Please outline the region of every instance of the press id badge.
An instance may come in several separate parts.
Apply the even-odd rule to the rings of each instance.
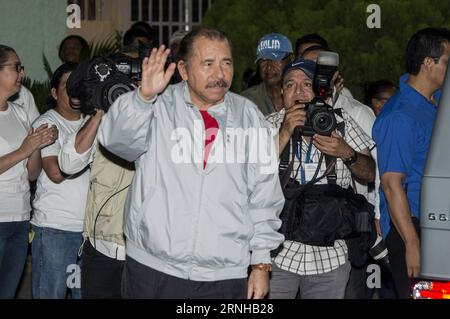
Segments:
[[[310,181],[311,181],[315,174],[316,170],[318,166],[318,163],[306,163],[304,164],[305,172],[305,181],[306,183]],[[322,163],[320,169],[316,178],[320,177],[325,173],[326,167],[325,163]],[[316,184],[326,184],[328,179],[324,178],[323,179],[315,183]]]

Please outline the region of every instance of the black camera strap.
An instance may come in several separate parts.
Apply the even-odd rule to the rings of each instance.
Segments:
[[[279,168],[282,173],[280,176],[281,187],[284,189],[288,182],[294,167],[296,149],[302,141],[302,137],[294,133],[281,154]],[[319,158],[319,161],[314,176],[307,184],[314,184],[326,177],[328,184],[337,184],[337,175],[335,170],[336,158],[322,153]],[[345,134],[345,122],[339,122],[336,129],[341,133],[344,138]],[[324,174],[318,178],[318,176],[324,158],[325,156],[326,168]],[[294,179],[296,179],[301,165],[302,151],[300,148],[299,153],[299,165],[295,173]],[[335,113],[342,118],[342,109],[334,109]],[[353,185],[355,184],[352,176]]]
[[[330,167],[330,171],[328,175],[326,175],[328,183],[329,184],[337,184],[337,176],[335,168],[337,159],[336,157],[328,155],[325,155],[325,161],[328,169],[328,167]],[[337,126],[337,130],[341,133],[342,137],[345,137],[345,122],[339,122]],[[342,118],[342,109],[334,109],[335,113]]]
[[[280,182],[283,189],[284,189],[289,181],[294,165],[296,148],[298,143],[298,139],[296,134],[294,134],[288,142],[281,154],[279,168],[279,172],[283,172],[280,175]],[[295,176],[296,177],[298,173],[298,167]],[[292,158],[289,160],[290,156]],[[300,155],[301,158],[301,152]]]
[[[333,156],[327,155],[322,153],[319,160],[319,163],[314,176],[310,183],[312,184],[316,183],[326,176],[328,184],[337,184],[337,176],[335,168],[337,159]],[[318,173],[320,169],[323,159],[325,156],[326,169],[324,173],[321,177],[317,178]],[[340,122],[337,126],[337,130],[341,133],[344,138],[345,134],[345,122]],[[342,110],[337,108],[334,112],[342,118]]]
[[[327,155],[325,155],[325,160],[327,167],[330,167],[330,171],[328,175],[326,175],[328,183],[329,184],[337,184],[337,176],[335,168],[336,161],[337,161],[336,157]]]
[[[295,133],[293,135],[285,147],[280,157],[279,171],[281,172],[280,177],[280,182],[283,189],[285,188],[288,182],[294,167],[295,155],[299,142],[299,138]],[[336,175],[334,167],[337,160],[333,157],[320,154],[319,161],[315,173],[312,179],[306,184],[310,185],[316,183],[326,177],[327,177],[329,183],[333,183],[336,184]],[[323,175],[318,178],[317,179],[324,156],[326,160],[327,167]],[[299,154],[299,165],[296,170],[294,180],[297,178],[299,170],[301,166],[302,151],[300,149]],[[327,157],[330,160],[327,163]],[[333,173],[334,175],[334,183],[333,180]]]
[[[335,169],[337,158],[333,156],[325,155],[325,159],[327,164],[327,170],[329,166],[331,170],[328,176],[325,172],[324,176],[325,174],[327,176],[327,180],[329,184],[336,184],[337,182],[337,175]],[[337,128],[340,133],[341,133],[344,138],[345,134],[345,124],[346,123],[343,122],[339,123]],[[355,180],[352,173],[351,174],[351,179],[353,191],[355,193],[357,193],[357,190]],[[335,111],[339,111],[338,115],[342,117],[342,111],[340,108]]]

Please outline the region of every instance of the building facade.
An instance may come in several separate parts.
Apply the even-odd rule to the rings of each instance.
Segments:
[[[135,21],[146,21],[155,29],[158,36],[157,42],[168,44],[172,33],[180,29],[189,30],[202,23],[202,19],[206,11],[212,4],[213,0],[13,0],[0,0],[0,43],[11,46],[16,49],[25,67],[26,75],[33,80],[44,81],[49,78],[44,68],[43,55],[48,60],[52,70],[56,69],[61,63],[58,57],[58,50],[61,40],[69,34],[77,34],[82,36],[90,42],[100,42],[113,35],[118,31],[123,34]],[[77,4],[80,9],[80,28],[68,28],[68,22],[73,14],[68,9],[70,4]]]
[[[89,41],[98,41],[106,38],[116,31],[123,32],[129,28],[134,22],[141,21],[148,22],[156,31],[158,43],[168,44],[170,40],[170,35],[176,31],[181,29],[189,31],[194,27],[200,25],[207,10],[211,7],[213,0],[68,0],[68,4],[78,4],[81,9],[81,29],[71,29],[69,33],[82,35]]]

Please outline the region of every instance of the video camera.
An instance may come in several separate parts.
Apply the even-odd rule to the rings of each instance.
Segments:
[[[131,80],[136,82],[141,81],[142,69],[142,63],[145,58],[150,56],[153,46],[149,45],[139,42],[138,52],[140,56],[136,59],[130,58],[124,55],[120,56],[122,57],[113,58],[116,64],[117,69],[121,72],[128,76]]]
[[[134,59],[122,54],[112,54],[104,56],[97,56],[87,61],[81,63],[71,74],[67,82],[67,90],[68,94],[71,99],[75,98],[80,100],[80,110],[83,114],[92,115],[96,113],[95,109],[102,109],[106,112],[109,108],[119,96],[135,89],[134,83],[141,80],[142,68],[142,62],[145,57],[148,57],[152,48],[148,46],[139,45],[139,59]]]
[[[331,82],[333,76],[337,70],[339,61],[339,57],[337,53],[333,52],[319,52],[317,60],[316,69],[313,81],[313,89],[315,96],[313,100],[305,105],[305,109],[307,113],[307,119],[305,125],[297,128],[300,135],[307,136],[312,136],[315,134],[330,136],[337,126],[337,123],[332,106],[328,105],[325,101],[327,97],[332,95],[333,90]],[[298,100],[296,104],[300,103]]]

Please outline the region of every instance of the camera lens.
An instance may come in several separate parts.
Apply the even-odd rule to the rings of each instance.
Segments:
[[[382,237],[378,236],[373,246],[370,248],[369,253],[374,260],[383,268],[385,269],[387,275],[391,275],[391,271],[390,267],[389,256],[388,250],[384,241]]]
[[[388,251],[384,241],[383,240],[381,236],[378,236],[374,244],[371,248],[369,252],[373,259],[377,261],[382,259],[388,255]]]
[[[106,100],[107,98],[107,104],[108,106],[112,105],[117,98],[121,95],[130,91],[131,91],[131,87],[127,85],[122,83],[116,83],[110,87],[107,91]]]
[[[333,130],[335,129],[336,125],[336,120],[332,112],[325,112],[321,111],[314,114],[311,121],[313,127],[317,134],[324,135],[330,135]]]

